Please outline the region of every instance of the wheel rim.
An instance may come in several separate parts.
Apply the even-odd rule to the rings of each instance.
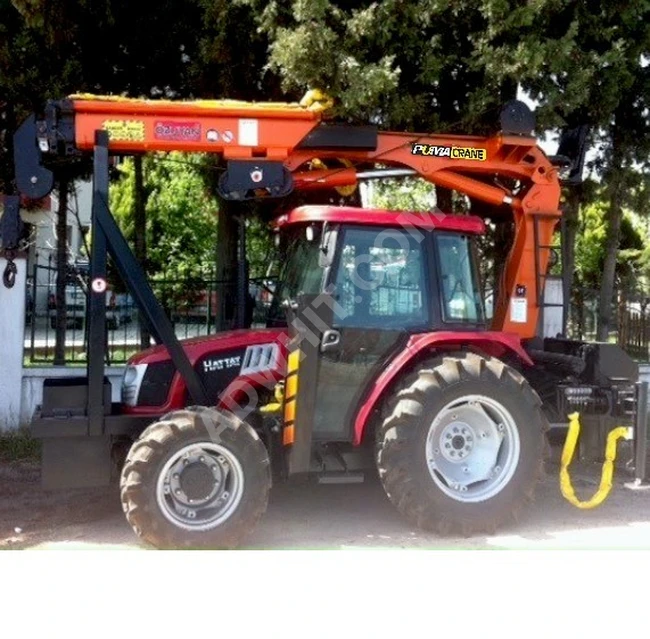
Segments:
[[[219,444],[208,442],[202,442],[189,445],[176,452],[166,463],[158,477],[156,492],[157,502],[164,516],[175,525],[187,530],[202,531],[214,528],[225,522],[233,513],[241,501],[244,485],[244,475],[241,465],[232,452]]]
[[[447,495],[460,502],[478,502],[490,499],[499,493],[509,482],[517,467],[520,455],[520,439],[516,424],[510,413],[503,405],[491,398],[478,395],[467,395],[447,404],[437,415],[430,426],[426,443],[426,456],[428,469],[434,482]]]

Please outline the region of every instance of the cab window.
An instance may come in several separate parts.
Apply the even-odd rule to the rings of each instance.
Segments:
[[[334,283],[334,295],[336,302],[334,325],[393,329],[410,328],[427,324],[429,319],[427,291],[423,250],[423,245],[407,233],[397,229],[373,228],[346,228],[343,233]]]
[[[484,323],[484,313],[471,238],[465,235],[448,233],[435,233],[440,276],[440,285],[442,316],[444,322],[459,322]]]

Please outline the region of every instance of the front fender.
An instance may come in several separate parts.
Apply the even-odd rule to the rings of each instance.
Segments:
[[[361,445],[367,424],[373,411],[379,404],[384,392],[404,369],[417,357],[425,351],[447,352],[470,346],[487,355],[500,358],[509,353],[514,354],[526,364],[533,367],[533,362],[521,345],[520,338],[517,334],[494,332],[462,332],[443,331],[434,333],[420,334],[411,336],[404,350],[397,355],[376,379],[371,390],[358,411],[354,424],[354,445]]]

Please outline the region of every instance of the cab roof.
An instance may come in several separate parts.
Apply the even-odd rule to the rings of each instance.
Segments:
[[[408,228],[436,229],[475,234],[481,234],[485,232],[485,223],[481,218],[474,216],[445,214],[436,212],[425,212],[391,211],[379,209],[369,209],[357,207],[322,205],[307,205],[296,208],[285,214],[275,219],[275,227],[280,228],[290,225],[302,223],[321,223],[325,222],[353,224],[403,227]]]

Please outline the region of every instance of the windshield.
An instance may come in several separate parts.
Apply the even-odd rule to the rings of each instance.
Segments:
[[[271,304],[268,321],[269,326],[275,326],[286,323],[285,311],[282,306],[282,302],[286,300],[295,301],[300,294],[318,294],[322,289],[323,269],[318,265],[320,237],[317,233],[312,241],[307,240],[304,228],[300,227],[287,236],[280,248],[279,257],[281,264],[278,281]]]
[[[484,314],[471,239],[467,235],[436,233],[436,241],[441,279],[441,296],[443,321],[450,322],[461,322],[484,323]]]

